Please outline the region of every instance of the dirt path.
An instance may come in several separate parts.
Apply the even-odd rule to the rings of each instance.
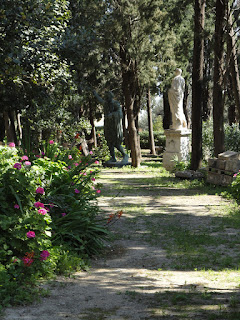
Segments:
[[[93,261],[89,272],[76,273],[74,278],[58,278],[50,287],[51,295],[30,306],[7,309],[3,320],[80,320],[103,320],[171,319],[224,320],[240,320],[239,295],[240,275],[235,266],[239,265],[239,230],[228,222],[226,227],[223,223],[226,201],[217,196],[202,194],[195,190],[188,190],[177,187],[164,187],[164,179],[155,172],[148,174],[143,170],[129,172],[122,170],[110,170],[105,170],[101,175],[103,186],[100,204],[107,214],[123,209],[123,216],[113,227],[114,239],[107,249],[103,256]]]

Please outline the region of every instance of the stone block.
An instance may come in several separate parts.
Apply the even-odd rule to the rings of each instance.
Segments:
[[[240,169],[240,160],[234,159],[236,160],[227,161],[226,164],[225,169],[226,171],[230,171],[234,173],[238,172]]]
[[[208,166],[211,167],[216,167],[217,161],[217,159],[215,158],[209,158],[208,161]]]
[[[208,172],[207,178],[207,182],[212,183],[210,184],[221,185],[223,180],[223,175],[213,172]]]
[[[218,159],[217,160],[216,167],[221,170],[225,170],[225,166],[227,161],[226,160]]]
[[[218,154],[218,159],[223,160],[240,160],[240,154],[236,152],[232,151],[228,151]]]
[[[223,175],[222,182],[222,184],[220,185],[226,186],[230,185],[232,183],[233,179],[233,177],[228,175]]]

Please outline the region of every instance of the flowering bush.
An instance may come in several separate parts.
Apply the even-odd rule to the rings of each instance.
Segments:
[[[230,192],[233,197],[239,202],[240,202],[240,172],[238,172],[234,174],[234,179],[230,187]]]
[[[64,257],[74,252],[74,264],[80,263],[81,257],[97,253],[101,248],[104,240],[108,235],[108,231],[98,218],[99,210],[96,202],[96,198],[100,190],[93,186],[97,171],[90,170],[89,164],[94,163],[92,156],[82,157],[76,150],[66,151],[60,149],[54,142],[48,143],[45,150],[39,152],[37,157],[33,154],[20,154],[15,147],[0,147],[0,212],[1,216],[0,223],[0,278],[8,279],[8,287],[15,292],[17,287],[35,282],[37,278],[51,274],[66,267],[72,261],[70,257],[63,263],[61,255],[64,251]],[[3,300],[4,288],[0,286],[0,299]],[[31,162],[26,166],[26,161]],[[75,253],[81,254],[76,257]]]

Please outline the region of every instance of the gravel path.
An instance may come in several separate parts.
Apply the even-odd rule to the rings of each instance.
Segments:
[[[183,230],[197,234],[207,229],[211,236],[233,238],[239,237],[239,231],[233,227],[220,228],[222,222],[221,218],[225,209],[226,201],[218,196],[200,194],[195,190],[188,190],[174,187],[168,188],[156,184],[152,185],[150,180],[156,178],[156,173],[148,174],[143,170],[138,172],[117,171],[109,169],[102,172],[100,180],[103,184],[102,195],[99,199],[100,204],[107,214],[123,209],[123,216],[112,226],[114,239],[108,246],[102,256],[92,261],[90,271],[76,273],[73,278],[60,277],[50,285],[50,293],[49,297],[42,298],[40,302],[29,306],[10,308],[6,310],[3,320],[77,320],[81,319],[90,320],[96,320],[107,319],[111,320],[170,319],[224,320],[229,319],[240,320],[239,298],[240,276],[239,271],[231,269],[221,270],[215,270],[211,257],[205,262],[209,270],[200,269],[184,260],[184,255],[178,255],[178,251],[173,240],[179,230]],[[222,259],[232,255],[234,262],[239,256],[239,245],[229,247],[222,242],[218,245],[210,244],[207,252],[222,252]]]

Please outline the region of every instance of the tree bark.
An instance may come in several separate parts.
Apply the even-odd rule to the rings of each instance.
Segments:
[[[228,0],[216,0],[216,9],[215,32],[214,57],[214,74],[213,81],[214,79],[213,90],[213,118],[214,140],[214,155],[217,157],[219,153],[224,152],[224,99],[223,95],[224,83],[224,76],[223,72],[224,68],[224,35],[225,23],[227,6]]]
[[[231,75],[230,73],[228,79],[227,84],[227,88],[228,104],[229,104],[228,109],[228,122],[230,126],[237,122],[236,113],[235,99],[233,99],[232,94],[232,80]]]
[[[237,57],[236,46],[236,40],[234,34],[232,18],[232,14],[228,4],[228,17],[227,21],[228,25],[227,31],[228,29],[227,40],[227,47],[229,60],[231,77],[232,81],[232,86],[236,105],[237,113],[237,118],[239,122],[240,120],[240,86],[239,73]]]
[[[18,141],[16,133],[16,130],[14,122],[14,113],[11,111],[4,111],[3,114],[4,115],[5,131],[7,137],[7,141],[10,142],[14,142],[16,146],[17,144],[18,146]]]
[[[147,100],[147,104],[148,122],[149,139],[150,153],[150,154],[155,155],[156,155],[155,144],[154,140],[153,125],[152,115],[151,102],[150,88],[148,87],[146,96]]]
[[[134,63],[127,58],[126,52],[123,46],[121,46],[120,51],[121,64],[122,72],[122,80],[123,84],[122,84],[125,103],[127,114],[128,123],[129,141],[131,151],[132,165],[134,167],[140,166],[141,159],[140,144],[135,123],[136,118],[134,114],[134,104],[135,102],[137,89],[136,88],[136,80],[134,67]]]
[[[163,106],[164,110],[163,123],[163,128],[166,129],[164,130],[169,129],[169,128],[171,124],[171,114],[170,107],[168,99],[168,95],[167,90],[163,93]]]
[[[195,0],[195,5],[194,9],[195,13],[194,20],[194,42],[193,61],[192,84],[192,145],[191,170],[197,170],[201,166],[202,158],[202,110],[203,78],[204,56],[204,33],[205,11],[205,0]]]
[[[186,85],[185,88],[184,95],[183,104],[183,108],[184,114],[187,122],[187,126],[189,129],[190,125],[190,119],[188,113],[187,106],[189,93],[188,90],[188,85]]]
[[[89,119],[91,126],[90,140],[88,144],[91,150],[92,146],[97,147],[97,145],[96,130],[94,122],[93,109],[90,101],[89,104]]]
[[[3,141],[5,137],[5,122],[4,118],[3,113],[0,113],[0,141]]]
[[[210,91],[210,82],[209,80],[211,77],[212,64],[211,51],[212,49],[209,43],[209,40],[206,40],[205,43],[204,47],[205,49],[205,57],[203,75],[203,105],[202,120],[205,121],[209,120],[211,113]]]

